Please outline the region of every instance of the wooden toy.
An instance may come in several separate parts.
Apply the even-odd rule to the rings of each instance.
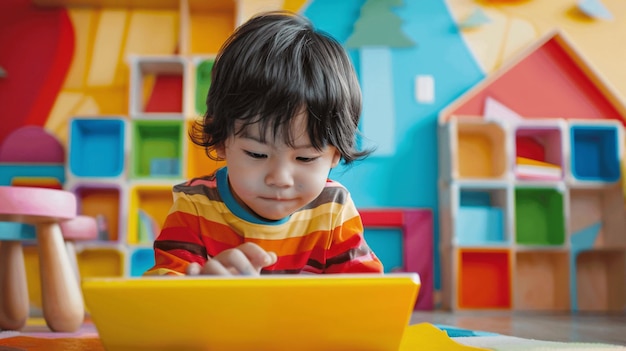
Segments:
[[[55,188],[62,188],[65,180],[64,168],[65,156],[63,146],[54,136],[39,126],[24,126],[13,131],[3,140],[0,146],[0,185],[33,186]],[[37,139],[37,144],[31,141]]]
[[[625,104],[560,31],[554,31],[547,34],[507,64],[441,111],[439,118],[440,182],[439,186],[443,297],[444,306],[453,309],[478,309],[623,311],[626,307],[626,229],[622,167],[623,163]]]
[[[36,226],[36,233],[41,265],[41,280],[44,318],[49,327],[54,331],[69,332],[77,330],[83,321],[84,311],[81,291],[66,250],[59,222],[76,218],[76,198],[71,192],[51,189],[1,186],[0,191],[0,220],[28,223]],[[20,241],[4,241],[0,246],[2,261],[0,265],[0,288],[4,295],[0,309],[0,329],[18,329],[23,326],[28,315],[28,297],[23,261],[22,247]]]
[[[36,179],[41,179],[47,183],[52,179],[56,180],[56,183],[60,184],[64,184],[66,179],[64,165],[60,164],[41,164],[19,163],[0,163],[0,185],[7,186],[14,184],[14,180],[17,179],[18,184],[22,179],[27,179],[31,180]]]
[[[24,126],[12,132],[5,138],[0,146],[0,162],[7,163],[65,163],[65,156],[63,147],[55,137],[40,127],[36,126]],[[37,139],[37,143],[31,142]]]

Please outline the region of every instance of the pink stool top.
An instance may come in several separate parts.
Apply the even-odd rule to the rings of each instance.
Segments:
[[[98,230],[96,221],[94,217],[82,215],[79,215],[74,218],[70,220],[61,222],[60,225],[63,236],[65,240],[94,240],[98,238]]]
[[[77,202],[74,194],[68,191],[53,189],[28,187],[0,186],[0,221],[13,222],[20,222],[34,224],[36,223],[67,220],[76,217],[77,213]]]

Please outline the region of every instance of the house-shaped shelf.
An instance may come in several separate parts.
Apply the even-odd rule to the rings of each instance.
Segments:
[[[626,305],[626,231],[622,169],[626,107],[615,92],[561,31],[556,30],[548,33],[441,111],[438,123],[439,136],[442,279],[444,306],[456,309],[576,310],[622,311]],[[482,291],[473,289],[473,282],[494,278],[481,272],[495,274],[508,288],[477,296]],[[476,234],[476,228],[498,228],[498,245],[495,249],[492,236]]]

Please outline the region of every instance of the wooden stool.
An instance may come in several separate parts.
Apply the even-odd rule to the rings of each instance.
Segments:
[[[79,283],[67,251],[60,223],[76,218],[76,199],[73,193],[67,191],[42,188],[0,186],[0,221],[25,223],[34,225],[39,254],[43,313],[45,321],[51,330],[59,332],[72,332],[78,330],[84,319],[84,305]],[[29,304],[25,270],[21,242],[17,240],[2,241],[0,248],[0,329],[17,330],[25,325],[28,315]],[[66,228],[72,224],[65,223]]]
[[[60,222],[61,229],[70,263],[77,278],[80,283],[80,275],[78,269],[77,256],[75,246],[75,241],[94,240],[98,238],[98,231],[96,219],[90,216],[78,215],[74,219],[66,221]]]

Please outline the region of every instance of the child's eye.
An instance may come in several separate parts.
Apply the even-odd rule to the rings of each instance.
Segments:
[[[244,150],[245,153],[249,156],[256,159],[260,159],[267,158],[267,155],[253,152],[248,151]]]
[[[308,163],[312,162],[319,158],[320,157],[297,157],[296,159],[301,162]]]

